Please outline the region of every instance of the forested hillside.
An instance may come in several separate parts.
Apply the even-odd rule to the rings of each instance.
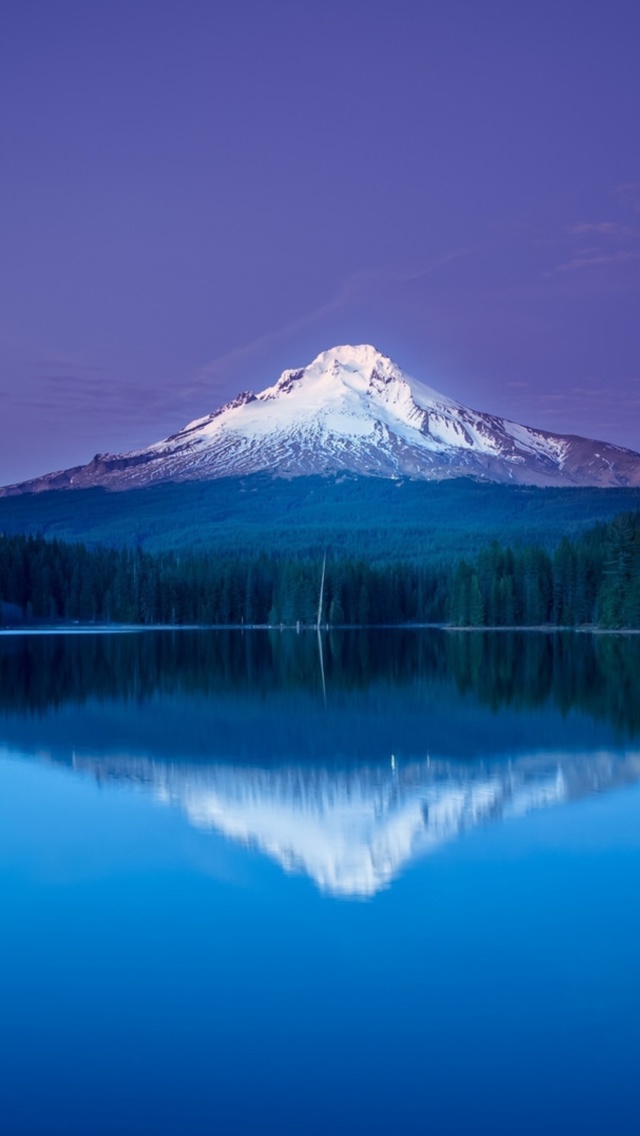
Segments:
[[[420,563],[397,560],[373,565],[329,549],[321,621],[334,626],[416,622],[476,626],[598,625],[605,628],[640,627],[640,510],[596,526],[573,539],[563,538],[553,552],[539,546],[511,547],[495,542],[469,559]],[[58,621],[239,625],[316,623],[323,555],[269,555],[247,551],[238,556],[221,553],[153,554],[137,548],[95,548],[32,536],[0,536],[0,608],[6,621],[20,619]]]
[[[242,558],[248,548],[260,548],[271,557],[321,557],[324,547],[347,559],[385,565],[398,561],[420,565],[474,555],[495,539],[502,544],[537,545],[552,550],[564,535],[572,536],[600,521],[608,521],[621,512],[640,508],[640,489],[553,489],[491,484],[461,478],[450,481],[434,482],[343,476],[280,478],[257,475],[196,483],[168,484],[121,492],[79,489],[0,498],[0,533],[40,533],[48,538],[81,541],[91,547],[128,545],[153,552],[208,553]]]

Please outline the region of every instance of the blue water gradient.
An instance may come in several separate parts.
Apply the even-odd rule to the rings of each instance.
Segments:
[[[436,832],[434,765],[440,800],[459,801],[465,785],[500,786],[499,804],[443,831],[447,837],[400,860],[391,876],[369,893],[336,894],[295,858],[300,779],[289,796],[274,796],[293,859],[260,843],[246,793],[265,794],[254,763],[236,752],[199,760],[137,737],[128,753],[123,714],[119,742],[88,733],[97,705],[77,702],[0,715],[0,895],[2,934],[0,1054],[3,1130],[11,1135],[212,1134],[438,1133],[635,1135],[638,1131],[636,1082],[640,1013],[639,947],[640,793],[637,739],[595,725],[590,748],[586,714],[572,711],[563,728],[575,731],[575,748],[526,743],[549,729],[550,708],[520,709],[519,741],[505,757],[500,710],[481,711],[473,693],[459,696],[459,718],[470,710],[484,722],[476,758],[409,754],[365,768],[347,755],[324,766],[334,780],[328,796],[317,759],[305,761],[304,777],[323,789],[314,815],[309,793],[303,798],[309,825],[328,824],[334,839],[363,838],[351,812],[341,828],[335,820],[374,784],[372,841],[407,813],[415,789],[424,804],[423,829]],[[284,764],[272,756],[260,774],[279,786]],[[396,682],[393,705],[414,706],[411,691]],[[173,721],[172,693],[154,691],[156,717],[163,697]],[[101,702],[101,714],[122,712],[124,701]],[[524,783],[529,807],[512,807],[517,791]],[[490,721],[500,737],[499,754],[491,750]],[[358,774],[342,797],[344,769]],[[48,749],[37,730],[61,735]],[[213,785],[215,812],[202,812],[202,793],[210,805]],[[552,800],[549,785],[565,786]]]

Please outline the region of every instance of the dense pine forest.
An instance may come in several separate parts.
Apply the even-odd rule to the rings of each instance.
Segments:
[[[457,626],[570,626],[594,624],[604,628],[640,628],[640,511],[621,515],[572,538],[563,538],[553,551],[534,546],[514,548],[495,542],[469,559],[418,565],[413,560],[375,565],[328,552],[321,621],[332,626],[415,623],[447,623]],[[122,622],[139,624],[308,625],[317,621],[322,556],[267,555],[248,550],[241,554],[191,553],[152,553],[132,548],[93,548],[35,536],[0,536],[0,612],[5,623],[32,621]]]
[[[243,556],[247,548],[261,548],[267,555],[288,558],[322,558],[323,548],[331,548],[335,557],[385,566],[395,561],[417,565],[477,555],[493,538],[503,544],[536,545],[552,550],[563,536],[575,537],[596,523],[610,521],[619,513],[640,508],[640,488],[543,488],[478,482],[466,477],[438,482],[343,475],[285,478],[254,475],[203,482],[163,483],[143,489],[113,492],[79,489],[0,497],[0,533],[42,535],[52,539],[84,543],[89,547],[138,547],[152,553],[208,554],[212,549],[226,557]]]

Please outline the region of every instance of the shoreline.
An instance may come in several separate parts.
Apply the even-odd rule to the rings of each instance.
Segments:
[[[319,627],[312,624],[122,624],[63,623],[51,624],[0,626],[0,637],[47,635],[130,634],[147,632],[220,631],[234,631],[247,632],[258,631],[331,633],[337,631],[403,630],[407,631],[430,630],[459,633],[530,633],[547,634],[640,635],[640,628],[603,628],[596,625],[567,626],[563,625],[502,625],[482,626],[423,623],[373,624],[363,625],[355,624],[323,625]]]

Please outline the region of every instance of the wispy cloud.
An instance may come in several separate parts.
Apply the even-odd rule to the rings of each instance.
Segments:
[[[167,390],[156,391],[145,386],[104,376],[101,368],[96,367],[93,374],[66,372],[44,372],[36,375],[21,397],[11,396],[12,406],[18,410],[35,410],[52,422],[61,424],[70,420],[77,422],[82,430],[90,430],[93,425],[104,419],[122,428],[131,426],[143,442],[146,437],[151,423],[165,420],[173,428],[176,407],[172,392]]]
[[[334,314],[359,309],[370,298],[384,295],[386,289],[408,285],[428,277],[475,250],[467,247],[448,251],[417,267],[403,269],[376,267],[348,274],[325,302],[248,343],[223,354],[186,377],[177,377],[175,382],[136,382],[113,374],[111,370],[71,352],[48,349],[39,354],[30,350],[25,361],[25,382],[6,396],[15,412],[35,414],[57,431],[73,422],[82,436],[101,437],[100,423],[110,423],[116,436],[127,439],[126,448],[147,444],[174,430],[195,416],[213,408],[218,398],[222,400],[235,382],[246,382],[246,374],[303,330],[313,327]],[[104,441],[109,444],[109,433]]]
[[[340,284],[334,296],[321,305],[245,345],[232,350],[199,368],[190,382],[183,389],[184,398],[192,398],[205,384],[208,389],[215,380],[225,379],[229,371],[258,359],[268,350],[278,346],[300,331],[313,326],[327,316],[347,309],[382,287],[413,282],[432,275],[450,263],[475,251],[471,246],[446,252],[419,269],[405,271],[380,267],[362,270],[349,274]]]
[[[623,205],[630,208],[636,213],[640,213],[640,181],[634,180],[621,183],[614,187],[613,194],[616,199]]]
[[[33,359],[31,365],[37,370],[42,370],[54,372],[69,372],[75,374],[88,374],[104,372],[104,366],[88,362],[73,354],[62,352],[52,352],[46,357]]]
[[[573,273],[627,265],[640,260],[640,225],[629,223],[629,219],[621,220],[608,218],[603,219],[583,219],[575,223],[565,226],[564,255],[554,267],[553,273],[547,275]],[[624,203],[628,212],[629,201]]]
[[[640,259],[640,251],[629,249],[622,249],[609,254],[604,254],[581,256],[574,256],[570,260],[556,265],[555,272],[560,273],[578,271],[603,266],[636,261]]]
[[[635,237],[638,235],[638,230],[632,226],[613,221],[608,221],[584,222],[567,227],[567,231],[571,234],[578,236],[594,234],[602,236],[618,238]]]

